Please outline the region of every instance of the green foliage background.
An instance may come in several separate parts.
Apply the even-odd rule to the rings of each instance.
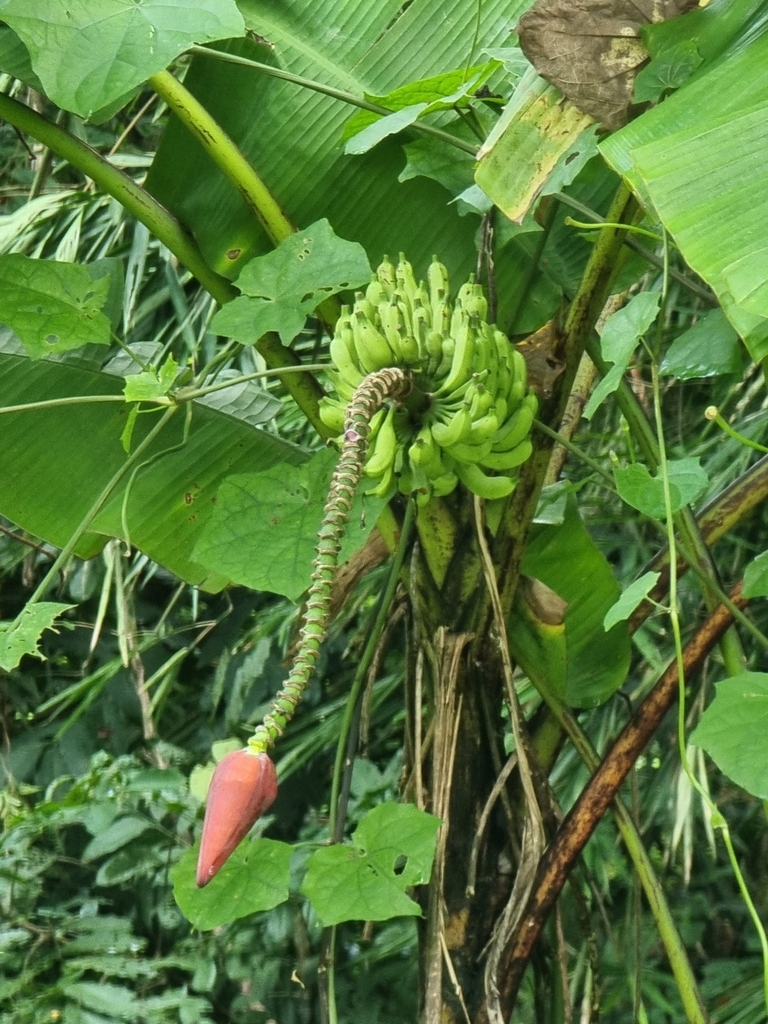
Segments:
[[[352,845],[325,847],[335,742],[387,568],[375,568],[356,583],[336,616],[304,705],[277,750],[280,797],[256,831],[291,875],[288,898],[253,916],[186,919],[177,905],[203,813],[187,779],[220,740],[242,742],[286,676],[312,532],[333,461],[280,382],[197,399],[188,435],[179,421],[144,454],[151,463],[104,504],[47,595],[65,614],[39,638],[41,658],[6,664],[1,681],[0,1018],[4,1023],[221,1022],[300,1024],[324,1020],[317,984],[325,924],[338,922],[335,981],[340,1021],[377,1024],[418,1019],[418,923],[429,858],[420,845],[386,852],[396,906],[335,914],[333,883],[363,869],[380,836],[370,825],[399,797],[407,779],[405,681],[410,672],[407,616],[393,615],[384,653],[366,698],[345,826]],[[556,681],[597,749],[603,752],[674,653],[667,619],[655,614],[630,636],[623,619],[606,634],[602,617],[662,547],[663,490],[628,423],[627,394],[651,414],[651,361],[661,363],[663,415],[674,507],[703,506],[757,461],[753,451],[703,415],[714,404],[749,442],[765,443],[765,227],[765,4],[715,1],[695,21],[697,54],[672,97],[596,146],[594,132],[558,190],[603,217],[622,173],[649,204],[644,227],[671,233],[669,290],[660,322],[652,327],[662,274],[633,253],[615,287],[634,287],[652,314],[602,338],[603,380],[578,431],[560,484],[539,507],[523,569],[569,600]],[[121,399],[131,351],[143,361],[142,395],[162,400],[178,367],[206,365],[224,349],[223,330],[247,343],[227,349],[226,373],[243,376],[263,368],[262,354],[232,326],[240,298],[211,320],[216,305],[169,249],[64,158],[1,122],[0,406],[71,396],[108,395],[112,403],[53,408],[0,418],[0,622],[13,622],[102,487],[154,424]],[[100,0],[78,25],[60,21],[55,0],[40,0],[32,18],[20,0],[1,0],[0,86],[112,160],[178,216],[223,284],[279,240],[146,84],[192,45],[209,43],[398,109],[433,98],[423,85],[396,89],[485,59],[490,98],[425,121],[463,141],[489,133],[525,62],[508,27],[529,4],[484,3],[471,53],[476,5],[462,0],[375,4],[352,0],[280,7],[215,0],[190,6]],[[423,274],[432,251],[440,252],[457,283],[476,267],[480,222],[471,156],[424,135],[390,135],[358,157],[345,154],[342,130],[352,110],[336,99],[196,53],[184,59],[185,83],[238,142],[293,223],[304,228],[323,217],[370,262],[403,249]],[[716,1024],[764,1022],[758,942],[703,806],[678,762],[675,723],[666,719],[634,769],[625,791]],[[754,710],[765,694],[765,585],[754,557],[768,549],[768,519],[758,505],[714,549],[723,583],[749,579],[754,636],[743,632],[746,672],[736,676],[717,652],[689,700],[689,764],[728,822],[758,913],[768,912],[764,769],[752,752],[762,741]],[[608,818],[600,824],[560,905],[575,1013],[598,990],[604,1022],[683,1020],[680,996],[629,861]],[[538,329],[576,294],[594,237],[565,223],[572,206],[546,198],[519,226],[497,217],[494,253],[499,324],[518,338]],[[244,542],[233,519],[242,498],[290,479],[296,483],[298,540],[277,566],[266,521]],[[557,933],[550,927],[515,1010],[515,1022],[568,1020],[557,993]],[[327,308],[291,293],[274,327],[306,364],[327,360]],[[588,775],[568,743],[549,776],[556,804],[567,811]],[[699,583],[689,573],[678,593],[685,639],[705,615]],[[367,499],[354,513],[351,551],[364,543],[384,505]],[[673,44],[659,25],[645,38],[663,85]],[[531,729],[544,709],[531,670],[517,687]],[[537,639],[509,627],[523,667]],[[47,321],[18,313],[28,303],[46,303]],[[393,867],[397,853],[413,858],[403,880]],[[274,46],[242,37],[243,25]],[[328,276],[324,298],[345,280]],[[283,293],[256,288],[277,306]]]

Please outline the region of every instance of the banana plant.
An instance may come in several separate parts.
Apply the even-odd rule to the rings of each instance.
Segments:
[[[277,797],[277,751],[322,656],[341,561],[367,558],[383,536],[390,563],[337,738],[326,845],[313,850],[300,889],[325,927],[320,944],[323,1020],[334,1021],[335,927],[399,916],[421,918],[424,1020],[510,1020],[534,942],[578,856],[610,807],[650,906],[687,1021],[704,1022],[708,1013],[666,897],[619,789],[679,691],[680,739],[685,755],[685,683],[717,643],[731,680],[746,680],[735,622],[763,584],[723,593],[709,548],[727,515],[696,518],[696,503],[710,484],[697,455],[668,458],[661,412],[660,374],[676,379],[739,370],[737,332],[754,360],[762,360],[766,263],[755,247],[764,225],[753,187],[730,194],[722,218],[736,217],[737,232],[711,213],[734,146],[733,109],[751,134],[750,155],[766,141],[756,111],[742,108],[736,85],[747,77],[758,100],[765,85],[761,5],[721,5],[645,28],[627,24],[635,68],[651,55],[636,102],[654,102],[678,91],[608,136],[618,115],[600,96],[587,101],[560,93],[524,33],[523,51],[508,44],[509,20],[533,5],[455,1],[450,18],[438,0],[375,4],[346,0],[332,9],[302,0],[284,11],[250,1],[208,0],[168,25],[166,5],[156,0],[128,8],[118,0],[62,15],[54,0],[41,0],[32,16],[22,0],[0,0],[0,117],[45,149],[35,196],[0,225],[0,514],[60,551],[16,619],[0,625],[0,667],[14,673],[73,606],[46,599],[74,556],[91,558],[118,537],[182,579],[213,594],[235,583],[305,601],[288,677],[244,748],[226,753],[211,775],[200,845],[179,859],[171,873],[179,906],[200,929],[273,908],[289,899],[291,844],[260,838],[243,842]],[[623,593],[581,520],[573,494],[557,493],[561,448],[574,449],[568,424],[589,394],[591,364],[604,377],[586,412],[613,396],[627,425],[628,466],[590,466],[629,507],[659,528],[661,569]],[[397,595],[407,595],[412,652],[407,674],[407,792],[415,803],[372,809],[344,843],[352,763],[368,673]],[[608,702],[630,672],[630,619],[650,596],[668,602],[677,656],[601,761],[577,721],[576,711]],[[51,253],[44,241],[24,237],[53,161],[88,179],[135,220],[126,276],[110,247],[83,244],[81,215]],[[169,116],[145,180],[98,151],[98,125],[142,103],[165,103]],[[664,358],[671,283],[727,317]],[[548,778],[567,741],[594,774],[561,826]],[[141,302],[143,272],[163,268],[177,335],[147,344],[139,328],[152,320]],[[676,577],[690,567],[700,587],[708,619],[683,649]],[[694,172],[680,154],[713,131],[718,145],[701,151],[712,184],[700,219],[691,198]],[[740,720],[732,698],[710,708],[697,736],[723,767],[734,753],[718,739],[718,707],[727,721]],[[731,530],[766,490],[763,470],[752,469],[727,508]],[[623,378],[632,361],[652,382],[652,420]],[[768,961],[767,943],[721,815],[716,819]],[[759,798],[765,782],[738,759],[730,771]],[[514,661],[533,687],[527,722]],[[558,12],[543,0],[521,27]],[[669,77],[683,52],[691,75]],[[551,990],[562,958],[552,957]]]

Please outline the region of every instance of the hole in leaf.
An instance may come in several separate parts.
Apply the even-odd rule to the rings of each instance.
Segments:
[[[234,248],[227,251],[226,255],[227,259],[234,261],[241,255],[242,249],[240,248]]]
[[[580,154],[576,152],[573,152],[566,158],[565,163],[567,165],[579,156]]]
[[[393,866],[393,870],[395,875],[401,875],[405,869],[407,864],[408,860],[407,856],[400,854],[396,859]]]
[[[59,340],[58,336],[54,334],[50,334],[45,339],[46,343],[52,346],[58,344]]]

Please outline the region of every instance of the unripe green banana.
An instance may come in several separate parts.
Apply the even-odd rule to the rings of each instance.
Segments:
[[[355,300],[353,308],[353,317],[362,313],[365,318],[373,323],[376,318],[376,304],[367,298],[365,293],[359,291],[355,293]]]
[[[388,256],[385,255],[376,272],[377,279],[381,284],[388,299],[392,299],[396,285],[396,273],[395,268]]]
[[[486,441],[490,441],[497,430],[499,425],[498,420],[494,411],[490,411],[479,418],[472,421],[470,428],[463,440],[468,444],[478,445]]]
[[[332,384],[340,399],[349,402],[353,397],[356,387],[350,384],[338,372],[328,369],[327,374],[329,380]]]
[[[470,322],[470,318],[465,315],[462,320],[460,330],[454,335],[455,346],[450,370],[438,393],[449,393],[469,379],[472,373],[475,354],[475,331]]]
[[[382,303],[388,301],[389,297],[384,287],[375,274],[366,289],[365,296],[375,309]]]
[[[446,334],[442,340],[442,350],[443,354],[439,365],[436,374],[438,380],[446,375],[449,371],[452,361],[455,348],[455,342],[454,337],[450,334]]]
[[[512,381],[512,375],[509,366],[504,362],[500,362],[498,371],[497,384],[497,398],[503,397],[507,407],[507,412],[510,412],[509,397],[509,393]]]
[[[433,257],[427,272],[427,278],[429,289],[430,300],[433,310],[433,317],[439,305],[445,301],[449,293],[449,281],[447,269],[438,259],[436,255]]]
[[[460,287],[456,297],[456,306],[466,309],[466,305],[467,301],[470,301],[475,289],[475,275],[470,273],[468,280]]]
[[[396,270],[396,283],[398,288],[403,291],[408,300],[412,302],[418,288],[413,272],[412,266],[405,258],[403,253],[400,253],[399,261]]]
[[[412,313],[413,334],[418,344],[420,358],[426,362],[430,355],[427,344],[427,337],[431,327],[431,315],[427,308],[423,304],[418,296],[413,306]]]
[[[368,441],[369,445],[373,442],[386,418],[388,411],[388,407],[384,406],[379,408],[370,421],[369,428]]]
[[[429,327],[432,327],[432,306],[429,291],[422,280],[418,286],[417,292],[414,296],[413,303],[414,307],[420,305],[424,308]]]
[[[401,345],[403,352],[403,361],[408,366],[417,366],[422,360],[421,350],[417,338],[412,335],[407,335],[402,340]]]
[[[534,394],[525,397],[520,405],[497,431],[493,437],[493,451],[498,452],[507,451],[517,446],[530,432],[537,406],[537,400]]]
[[[500,425],[504,424],[507,418],[507,400],[504,394],[498,393],[493,407],[497,420]]]
[[[457,301],[452,311],[448,333],[452,338],[456,338],[463,322],[467,317],[466,312],[461,304]]]
[[[477,444],[458,442],[445,448],[446,453],[459,463],[466,465],[477,464],[483,461],[491,452],[492,444],[490,440],[485,440],[487,441]]]
[[[407,300],[398,288],[396,295],[400,318],[403,324],[406,334],[413,335],[412,310],[411,302]]]
[[[354,354],[354,341],[351,327],[343,328],[344,334],[349,336],[349,344],[345,337],[341,337],[341,332],[337,332],[331,340],[330,345],[330,356],[340,375],[348,384],[356,388],[364,380],[364,375],[361,371]]]
[[[471,491],[480,497],[489,500],[495,500],[505,497],[511,493],[515,486],[515,481],[507,476],[490,476],[476,465],[465,465],[457,463],[456,472],[462,482]]]
[[[510,343],[506,336],[499,329],[494,327],[492,330],[494,342],[496,346],[499,363],[511,369],[511,348]]]
[[[319,401],[319,414],[322,421],[329,429],[335,437],[339,435],[343,432],[345,419],[347,402],[326,396]]]
[[[462,304],[468,313],[472,316],[476,316],[485,321],[487,317],[488,309],[488,304],[481,285],[475,285],[470,289],[468,289]]]
[[[432,489],[432,493],[434,497],[440,497],[448,495],[455,489],[458,484],[459,480],[455,471],[452,470],[442,476],[431,481]]]
[[[365,468],[366,475],[376,478],[382,475],[388,467],[394,465],[397,446],[397,439],[394,426],[394,406],[390,406],[386,416],[369,448]]]
[[[469,414],[467,406],[463,406],[455,413],[447,423],[435,422],[431,427],[432,434],[438,445],[445,448],[460,441],[471,425]]]
[[[522,401],[523,405],[531,409],[534,419],[537,416],[539,408],[539,400],[537,395],[534,391],[529,391]]]
[[[527,364],[523,355],[517,348],[511,345],[510,350],[511,369],[515,382],[522,380],[524,388],[527,381]]]
[[[404,361],[404,355],[402,347],[402,340],[405,336],[405,330],[402,320],[401,314],[394,296],[391,301],[379,305],[378,310],[379,317],[382,327],[382,331],[399,365]]]
[[[492,332],[487,324],[476,317],[470,318],[476,330],[476,354],[474,368],[476,372],[486,372],[486,385],[494,398],[498,390],[499,370],[498,354]]]
[[[452,314],[451,306],[446,297],[436,303],[432,302],[432,329],[436,331],[443,337],[447,336],[450,326]]]
[[[430,427],[425,425],[421,427],[413,443],[408,450],[409,458],[413,464],[423,469],[428,478],[432,479],[443,475],[449,467],[443,461],[443,451],[436,443]]]
[[[492,451],[479,460],[479,464],[486,468],[497,470],[503,470],[508,471],[521,465],[529,459],[532,453],[532,443],[530,438],[526,438],[511,450],[499,451]]]
[[[426,346],[428,361],[427,371],[430,375],[434,376],[440,364],[442,357],[442,336],[439,331],[433,329],[427,332],[426,341]]]
[[[383,498],[388,498],[394,493],[397,487],[397,483],[393,466],[391,464],[383,474],[378,484],[374,487],[364,492],[365,494]]]
[[[466,392],[465,401],[468,406],[469,410],[470,419],[473,420],[481,415],[480,408],[481,397],[485,391],[484,386],[479,386],[474,381],[474,387],[469,387]]]
[[[477,388],[477,392],[475,400],[473,400],[470,410],[470,417],[474,421],[485,417],[493,407],[494,403],[493,394],[483,384],[479,384]]]
[[[359,365],[367,374],[391,365],[396,362],[396,358],[386,339],[361,312],[356,312],[353,317],[354,346]]]

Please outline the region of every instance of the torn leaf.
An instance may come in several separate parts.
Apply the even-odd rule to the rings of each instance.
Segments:
[[[531,70],[523,78],[493,130],[479,152],[475,181],[510,220],[520,224],[562,157],[594,119],[566,101],[559,91]]]

